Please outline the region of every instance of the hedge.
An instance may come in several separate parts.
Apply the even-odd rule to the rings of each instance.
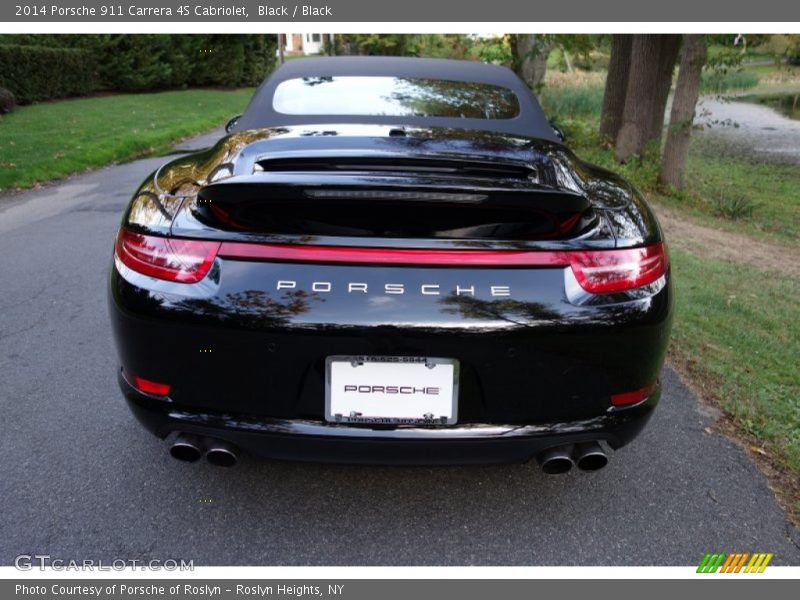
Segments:
[[[16,35],[0,36],[0,86],[11,90],[22,104],[54,98],[83,95],[98,91],[139,92],[202,86],[240,87],[258,85],[275,66],[275,35],[142,35],[94,34],[90,35]]]
[[[67,48],[57,48],[17,45],[0,45],[0,86],[8,89],[15,95],[18,105],[44,100],[89,94],[98,90],[99,84],[92,53],[86,50]]]

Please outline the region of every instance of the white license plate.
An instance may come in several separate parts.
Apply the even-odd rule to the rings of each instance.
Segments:
[[[457,410],[459,363],[453,359],[426,357],[358,356],[331,356],[326,359],[326,421],[338,423],[437,425],[455,424],[457,420]]]

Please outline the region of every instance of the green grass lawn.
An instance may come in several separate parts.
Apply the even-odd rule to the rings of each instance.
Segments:
[[[800,370],[797,365],[800,354],[800,323],[797,301],[800,284],[795,278],[783,277],[746,266],[701,258],[687,252],[673,249],[671,255],[676,291],[676,311],[670,353],[682,363],[691,377],[710,397],[714,398],[740,429],[764,444],[766,452],[797,482],[800,475]],[[800,498],[794,497],[791,501],[796,516],[800,517]]]
[[[797,166],[753,161],[741,156],[715,156],[713,149],[695,144],[690,153],[686,176],[687,186],[683,192],[667,192],[657,188],[658,163],[647,160],[640,164],[617,165],[610,150],[596,146],[579,146],[574,149],[581,158],[601,165],[625,176],[657,202],[707,226],[750,236],[775,243],[797,245],[800,234],[800,170]],[[733,202],[750,210],[735,217],[725,212]]]
[[[673,247],[671,252],[676,288],[676,314],[669,356],[708,397],[716,402],[751,443],[762,447],[779,476],[773,483],[780,491],[796,521],[800,521],[800,485],[791,482],[800,481],[800,370],[797,365],[800,354],[800,314],[797,299],[800,295],[800,282],[790,275],[760,270],[751,266],[707,258]],[[796,166],[759,162],[726,149],[695,141],[690,152],[686,191],[669,193],[657,189],[658,161],[651,156],[624,166],[614,162],[613,153],[598,137],[599,105],[593,95],[603,91],[552,89],[542,95],[546,109],[567,132],[569,144],[581,158],[606,167],[625,176],[657,202],[686,219],[713,228],[742,234],[776,244],[776,253],[784,246],[800,246],[800,170]],[[752,207],[752,215],[734,218],[719,216],[719,199],[740,199]]]
[[[91,168],[166,151],[174,141],[224,124],[231,116],[242,112],[252,94],[251,88],[233,91],[191,90],[144,94],[105,96],[45,103],[21,107],[11,114],[0,117],[0,190],[29,187],[39,182],[45,182]]]
[[[714,223],[757,237],[772,237],[777,241],[795,244],[800,236],[800,169],[796,166],[758,162],[740,157],[715,157],[705,152],[695,151],[690,154],[687,177],[690,182],[690,194],[667,197],[667,201],[672,205],[684,204],[684,208],[697,211],[711,217]],[[733,220],[719,217],[718,212],[719,200],[742,198],[752,206],[752,216]]]

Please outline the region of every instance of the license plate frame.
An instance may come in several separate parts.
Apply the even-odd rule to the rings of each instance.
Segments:
[[[458,416],[459,377],[460,365],[457,359],[438,357],[332,355],[325,359],[325,420],[329,423],[375,425],[445,426],[457,424]],[[383,380],[388,382],[384,385],[375,385]],[[409,384],[412,379],[416,379],[417,383]],[[413,394],[407,391],[409,387],[413,389]]]

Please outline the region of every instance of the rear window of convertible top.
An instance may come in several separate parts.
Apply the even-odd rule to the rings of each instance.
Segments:
[[[337,115],[438,117],[482,119],[510,119],[519,115],[520,105],[515,93],[507,88],[490,84],[460,81],[380,76],[332,76],[297,78],[283,81],[276,88],[273,99],[273,107],[276,112],[289,115]]]

